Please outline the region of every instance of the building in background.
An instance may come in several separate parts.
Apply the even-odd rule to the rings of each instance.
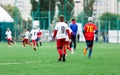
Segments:
[[[78,16],[82,11],[83,13],[83,0],[74,0],[74,15],[75,17]]]
[[[93,15],[96,19],[97,18],[102,15],[102,14],[106,12],[114,13],[118,14],[116,13],[120,13],[119,8],[120,10],[120,5],[119,7],[120,3],[120,2],[118,2],[116,1],[118,0],[108,0],[110,1],[106,0],[95,0],[93,7]],[[118,3],[118,5],[117,7],[117,3]]]

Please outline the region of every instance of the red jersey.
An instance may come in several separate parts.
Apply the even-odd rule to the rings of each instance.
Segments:
[[[84,30],[84,34],[85,40],[94,40],[94,33],[96,29],[97,31],[97,28],[95,24],[91,23],[87,23],[86,25],[85,23]]]
[[[42,32],[38,32],[37,35],[37,37],[41,37],[42,36]]]

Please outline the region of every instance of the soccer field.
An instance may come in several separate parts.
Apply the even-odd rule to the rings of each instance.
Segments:
[[[18,44],[14,46],[9,48],[7,44],[8,43],[2,42],[0,44],[0,75],[120,75],[120,44],[116,44],[100,43],[94,43],[92,58],[88,59],[87,56],[88,55],[83,55],[83,48],[85,47],[85,43],[77,43],[77,48],[74,54],[72,54],[68,51],[67,50],[68,55],[66,58],[66,62],[59,62],[57,61],[58,57],[58,54],[56,49],[55,42],[45,43],[44,42],[42,48],[40,47],[37,48],[37,51],[34,51],[28,44],[25,49],[22,47],[22,43],[16,43]]]

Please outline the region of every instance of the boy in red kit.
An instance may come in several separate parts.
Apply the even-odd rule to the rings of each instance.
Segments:
[[[93,44],[94,38],[94,33],[95,35],[98,31],[96,26],[93,22],[92,24],[93,20],[93,18],[91,17],[88,18],[88,22],[89,23],[85,24],[83,32],[86,42],[86,46],[87,45],[85,49],[84,47],[84,54],[86,54],[87,50],[88,48],[89,50],[88,58],[90,58],[91,57]]]
[[[70,34],[70,38],[69,38],[67,33],[66,36],[64,51],[65,55],[67,56],[66,48],[67,49],[70,51],[71,51],[72,55],[74,52],[73,48],[70,47],[71,39],[70,39],[73,33],[71,29],[68,27]],[[66,24],[68,23],[66,22],[65,22]]]
[[[59,18],[59,21],[61,21],[57,23],[54,30],[53,38],[56,38],[57,49],[59,54],[59,58],[58,61],[61,61],[63,58],[63,62],[65,62],[65,56],[64,49],[65,45],[66,33],[70,36],[68,28],[68,26],[64,21],[64,17],[62,14]]]
[[[33,45],[28,41],[30,33],[29,32],[27,28],[23,37],[23,41],[22,41],[24,48],[25,46],[25,44],[29,44],[31,46]]]

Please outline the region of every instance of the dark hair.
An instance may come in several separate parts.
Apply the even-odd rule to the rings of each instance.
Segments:
[[[72,21],[75,21],[75,19],[72,19]]]

